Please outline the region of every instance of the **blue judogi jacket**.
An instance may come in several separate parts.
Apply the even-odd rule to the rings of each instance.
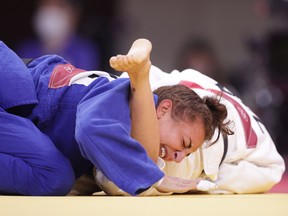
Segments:
[[[154,162],[149,158],[141,144],[134,139],[130,137],[131,124],[130,119],[129,97],[130,85],[129,79],[121,78],[110,81],[105,77],[99,77],[91,82],[88,86],[81,84],[71,84],[71,79],[76,75],[85,71],[74,67],[62,58],[55,55],[47,55],[34,60],[26,67],[21,60],[15,54],[5,55],[7,65],[0,65],[0,70],[7,69],[7,74],[0,74],[0,106],[4,109],[9,109],[17,106],[19,112],[26,108],[25,113],[30,112],[28,116],[41,131],[49,136],[55,145],[69,160],[77,177],[81,176],[92,165],[96,166],[105,176],[123,190],[132,195],[137,195],[161,179],[164,175]],[[7,46],[1,42],[0,46]]]

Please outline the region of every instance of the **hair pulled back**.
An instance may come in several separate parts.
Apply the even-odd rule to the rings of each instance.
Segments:
[[[155,90],[154,92],[158,97],[158,102],[157,107],[164,99],[168,99],[172,101],[172,118],[176,121],[189,121],[193,122],[198,118],[202,119],[204,124],[205,134],[205,140],[210,140],[214,134],[216,127],[220,130],[217,138],[212,144],[216,142],[219,138],[220,133],[223,133],[225,135],[232,135],[233,133],[229,128],[230,121],[224,122],[227,116],[227,110],[225,106],[220,102],[221,96],[210,97],[206,96],[203,99],[198,95],[191,89],[183,85],[179,84],[178,85],[168,86],[163,86]]]

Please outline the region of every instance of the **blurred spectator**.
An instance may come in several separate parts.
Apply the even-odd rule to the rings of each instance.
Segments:
[[[219,63],[218,58],[212,45],[208,40],[203,37],[193,38],[187,41],[180,50],[176,64],[176,69],[181,71],[185,69],[190,68],[194,69],[206,75],[211,77],[216,80],[221,84],[226,84],[225,76],[221,67]]]
[[[98,48],[95,43],[80,35],[77,31],[82,10],[82,4],[81,0],[39,0],[37,3],[37,7],[32,24],[36,34],[36,38],[26,40],[21,42],[16,49],[18,55],[24,58],[35,58],[44,54],[59,54],[69,61],[77,67],[90,70],[99,68],[100,58]]]
[[[236,89],[229,82],[229,80],[222,66],[219,61],[218,57],[214,48],[211,42],[207,38],[203,37],[198,37],[196,38],[192,38],[186,42],[180,50],[180,51],[176,65],[176,69],[181,71],[186,69],[191,68],[200,72],[216,80],[218,83],[217,85],[223,89],[223,90],[228,91],[232,94],[238,95]]]

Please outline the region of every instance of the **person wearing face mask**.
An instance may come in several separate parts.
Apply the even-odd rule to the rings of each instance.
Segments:
[[[179,162],[191,153],[196,151],[205,140],[210,140],[216,129],[220,132],[228,135],[233,133],[229,128],[229,120],[225,120],[227,113],[225,106],[219,102],[218,97],[206,97],[202,99],[193,91],[184,85],[163,86],[159,88],[152,94],[149,78],[151,64],[150,55],[152,44],[147,39],[138,39],[132,45],[127,55],[118,55],[111,58],[110,63],[115,70],[129,73],[129,78],[115,78],[104,72],[96,71],[86,71],[76,68],[60,56],[52,55],[47,55],[37,58],[25,65],[19,57],[3,43],[0,43],[0,118],[1,122],[0,129],[0,194],[45,195],[66,195],[71,189],[76,179],[94,167],[101,171],[107,178],[124,191],[132,195],[138,195],[152,187],[162,192],[183,192],[195,189],[202,190],[208,190],[215,187],[214,183],[201,179],[188,180],[166,176],[157,165],[159,155],[163,160]]]
[[[29,39],[21,42],[16,50],[17,54],[23,58],[35,58],[45,54],[56,54],[60,55],[77,67],[89,70],[100,68],[100,54],[96,44],[78,33],[77,30],[81,14],[82,8],[80,0],[39,0],[33,20],[33,27],[37,37],[36,39]]]

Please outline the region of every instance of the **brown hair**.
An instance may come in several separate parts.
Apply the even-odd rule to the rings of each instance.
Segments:
[[[157,106],[165,99],[171,100],[173,104],[172,109],[172,118],[177,121],[193,121],[200,116],[204,124],[205,132],[205,140],[210,140],[214,134],[216,127],[220,130],[217,139],[211,144],[214,144],[219,138],[220,133],[227,135],[232,135],[233,133],[228,126],[230,123],[230,121],[224,123],[224,121],[227,116],[227,110],[225,106],[220,101],[221,97],[218,95],[214,97],[210,97],[206,96],[203,99],[196,94],[193,90],[183,85],[179,84],[178,85],[168,86],[163,86],[155,90],[154,92],[158,97],[158,102]]]

